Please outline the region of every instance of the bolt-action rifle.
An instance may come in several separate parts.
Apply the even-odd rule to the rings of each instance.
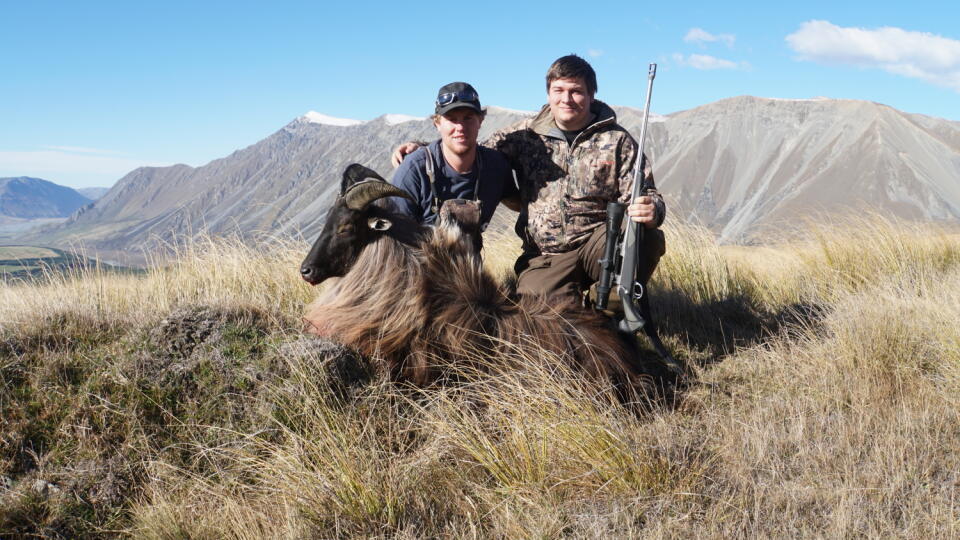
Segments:
[[[607,309],[609,295],[614,283],[623,308],[623,316],[618,323],[619,330],[625,333],[633,334],[643,329],[666,366],[673,371],[681,372],[683,368],[668,352],[659,337],[650,316],[649,299],[643,283],[637,279],[640,251],[643,241],[645,227],[628,219],[625,231],[620,232],[626,206],[614,201],[607,205],[606,240],[603,258],[599,262],[602,268],[597,288],[596,308],[602,310]],[[639,148],[635,162],[634,181],[630,201],[631,203],[646,192],[644,172],[644,151],[653,83],[656,73],[656,65],[652,62],[649,66],[647,91],[639,139]]]

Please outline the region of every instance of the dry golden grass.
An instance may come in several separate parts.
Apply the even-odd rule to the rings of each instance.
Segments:
[[[743,288],[769,306],[804,302],[813,303],[831,302],[845,294],[861,290],[882,280],[892,281],[900,287],[922,287],[926,281],[939,279],[944,273],[960,265],[960,238],[953,227],[914,223],[884,218],[873,213],[862,216],[852,216],[827,225],[811,223],[805,236],[795,236],[784,244],[754,248],[724,248],[731,266]]]
[[[142,490],[119,507],[115,529],[144,538],[454,537],[459,538],[868,537],[953,538],[960,529],[960,237],[942,228],[871,218],[811,229],[808,236],[765,247],[721,247],[701,228],[671,222],[667,227],[668,251],[651,286],[663,333],[678,355],[696,363],[694,380],[673,399],[626,406],[538,350],[520,350],[492,373],[462,372],[459,384],[418,389],[388,382],[381,373],[344,376],[344,354],[297,337],[299,313],[315,293],[300,282],[296,269],[307,246],[281,244],[258,250],[234,242],[208,241],[186,247],[170,266],[137,277],[93,273],[0,289],[0,319],[8,336],[49,330],[54,314],[69,314],[82,332],[83,319],[125,329],[155,322],[183,304],[252,309],[267,315],[267,341],[233,356],[238,364],[267,362],[279,375],[259,383],[241,425],[198,421],[176,448],[143,456]],[[506,238],[486,240],[486,261],[491,270],[508,280],[517,243]],[[0,510],[0,532],[14,520]],[[26,352],[0,357],[10,365]],[[0,400],[15,404],[16,394],[7,391]],[[66,449],[60,460],[77,459]]]
[[[119,324],[155,321],[177,305],[190,304],[226,307],[235,305],[254,306],[273,316],[278,323],[298,320],[303,305],[313,297],[313,290],[300,279],[298,268],[305,251],[303,245],[287,241],[256,248],[235,240],[203,238],[170,247],[170,264],[152,264],[144,274],[119,274],[96,267],[46,275],[35,283],[0,287],[0,321],[12,328],[21,328],[66,312],[95,318],[107,324]]]
[[[494,230],[484,235],[484,246],[483,255],[485,268],[495,277],[503,283],[515,278],[514,269],[514,264],[522,249],[521,240],[511,232],[500,230]]]

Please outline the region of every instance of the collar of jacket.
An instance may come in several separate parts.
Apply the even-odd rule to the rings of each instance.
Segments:
[[[565,140],[565,136],[556,124],[550,111],[549,104],[546,104],[532,121],[531,128],[537,134]],[[604,126],[616,122],[616,115],[613,109],[602,101],[597,100],[593,100],[591,104],[591,112],[596,116],[593,122],[583,129],[582,134],[591,132]]]

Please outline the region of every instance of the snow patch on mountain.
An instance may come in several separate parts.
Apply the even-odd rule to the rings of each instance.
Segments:
[[[338,118],[326,115],[313,111],[308,111],[302,118],[312,123],[343,127],[362,124],[365,122],[359,120]]]
[[[399,114],[386,114],[382,117],[387,125],[395,125],[407,122],[414,121],[420,121],[425,119],[422,117],[417,117],[409,115]]]

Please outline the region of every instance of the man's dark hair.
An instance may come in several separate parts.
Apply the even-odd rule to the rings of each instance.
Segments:
[[[591,96],[595,94],[597,90],[596,74],[588,62],[575,54],[571,54],[557,59],[550,67],[546,76],[546,84],[548,92],[552,81],[559,79],[572,79],[579,78],[584,81]]]

